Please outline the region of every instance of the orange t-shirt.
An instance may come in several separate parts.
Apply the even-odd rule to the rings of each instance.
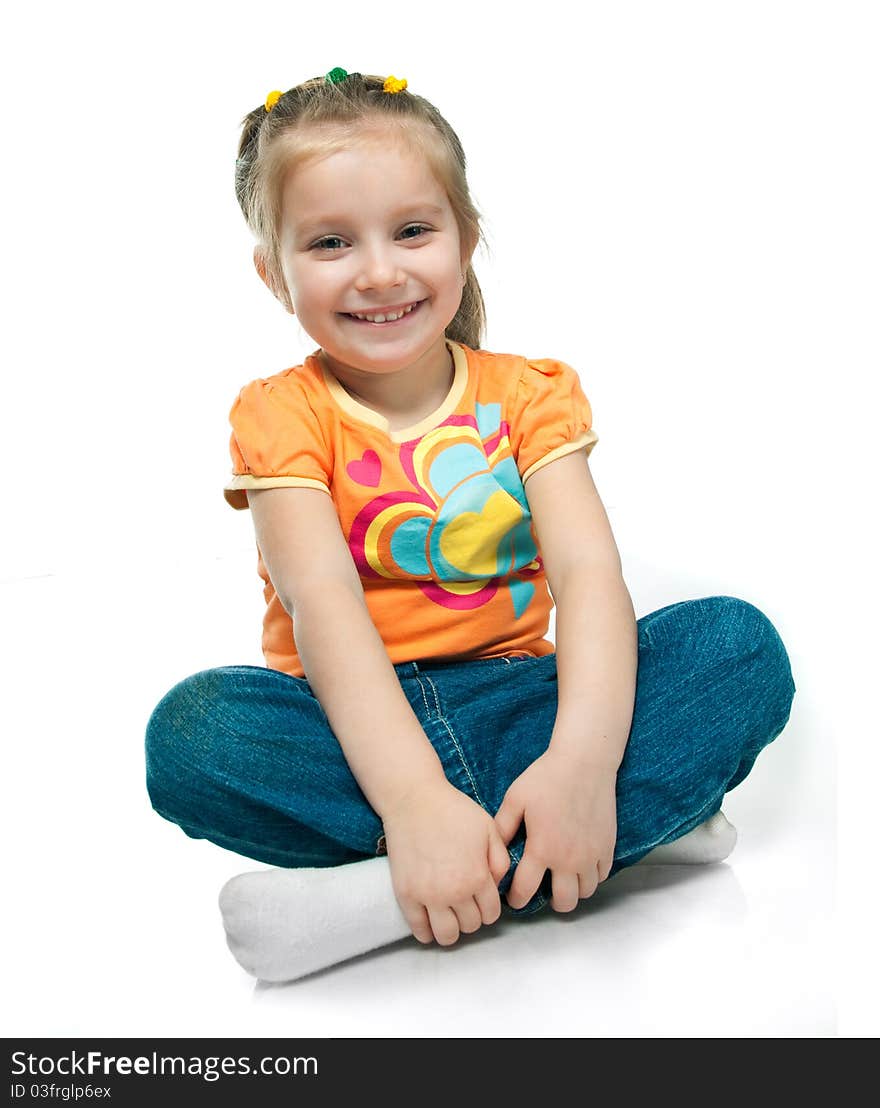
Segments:
[[[324,367],[317,350],[300,365],[244,386],[230,411],[233,476],[223,493],[233,508],[247,508],[246,489],[299,486],[321,489],[331,496],[362,583],[368,610],[393,663],[423,660],[458,660],[513,654],[542,656],[556,649],[545,637],[553,607],[524,489],[525,479],[552,460],[582,448],[589,453],[599,437],[591,430],[592,412],[574,370],[563,362],[475,350],[447,339],[454,363],[454,380],[445,402],[417,425],[392,431],[383,416],[353,399]],[[293,622],[279,601],[258,549],[258,571],[264,582],[263,652],[268,666],[295,676],[305,676],[295,644]]]

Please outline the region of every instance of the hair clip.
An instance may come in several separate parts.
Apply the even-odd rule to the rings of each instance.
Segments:
[[[383,87],[383,91],[390,94],[396,94],[407,88],[407,79],[399,79],[393,76],[388,76],[385,80]]]
[[[283,94],[283,92],[279,90],[272,90],[267,96],[265,102],[265,109],[267,113],[269,113]]]
[[[325,82],[332,84],[336,84],[345,80],[349,75],[347,71],[340,67],[335,67],[328,72],[325,76]]]

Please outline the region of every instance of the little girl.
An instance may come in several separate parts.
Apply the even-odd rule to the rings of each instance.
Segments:
[[[233,475],[224,492],[233,508],[251,509],[266,603],[262,642],[267,667],[233,666],[199,672],[168,691],[151,716],[146,735],[147,785],[154,809],[188,833],[274,867],[232,878],[219,897],[229,946],[245,969],[264,980],[285,981],[409,934],[446,945],[499,919],[503,898],[512,914],[571,910],[617,870],[641,862],[712,862],[728,856],[737,834],[719,810],[725,793],[744,780],[760,750],[783,730],[795,691],[786,650],[768,618],[747,602],[723,595],[671,604],[636,621],[614,538],[587,463],[597,437],[577,372],[562,361],[482,350],[484,305],[471,260],[482,234],[458,137],[435,107],[401,80],[336,70],[267,99],[244,119],[236,170],[237,197],[257,241],[254,258],[261,279],[318,346],[302,363],[243,387],[231,410]],[[546,638],[553,603],[557,609],[555,644]]]

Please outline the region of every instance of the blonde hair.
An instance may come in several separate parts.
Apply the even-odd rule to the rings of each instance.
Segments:
[[[383,91],[384,77],[354,73],[334,84],[322,77],[312,78],[283,93],[268,112],[263,103],[242,119],[235,179],[236,196],[248,224],[260,244],[270,284],[290,312],[293,306],[282,274],[280,256],[281,186],[287,172],[309,159],[350,147],[353,143],[389,134],[426,159],[438,183],[444,188],[456,220],[462,245],[474,248],[484,238],[479,213],[472,200],[466,177],[466,158],[459,138],[431,102],[406,90],[394,94]],[[446,329],[446,337],[479,350],[486,327],[484,300],[473,267],[469,262],[459,310]]]

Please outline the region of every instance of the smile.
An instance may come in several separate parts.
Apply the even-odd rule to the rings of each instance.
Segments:
[[[345,317],[360,323],[365,323],[374,326],[388,327],[400,322],[401,320],[414,313],[425,301],[419,301],[411,304],[402,309],[387,314],[377,313],[342,313]]]

